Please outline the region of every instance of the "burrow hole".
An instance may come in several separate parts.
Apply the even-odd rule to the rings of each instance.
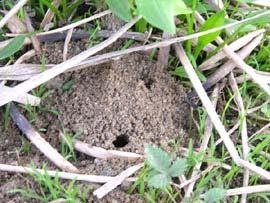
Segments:
[[[117,148],[121,148],[125,146],[129,143],[129,139],[127,135],[125,134],[120,134],[122,135],[117,136],[115,140],[113,141],[113,145]]]

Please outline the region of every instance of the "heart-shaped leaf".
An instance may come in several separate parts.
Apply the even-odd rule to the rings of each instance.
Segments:
[[[159,174],[158,174],[151,177],[148,182],[149,186],[157,188],[165,188],[170,183],[171,179],[171,177],[166,174],[161,174],[163,173]]]
[[[172,166],[170,167],[169,172],[170,176],[175,177],[179,177],[177,176],[183,175],[187,167],[187,161],[184,159],[177,159],[177,160],[173,162]]]
[[[211,189],[205,193],[205,198],[204,196],[205,202],[210,203],[215,203],[222,200],[225,196],[226,194],[226,190],[218,188],[213,188]]]
[[[171,163],[171,158],[166,152],[159,148],[151,146],[152,145],[146,145],[145,149],[146,157],[150,166],[157,171],[163,173],[167,173],[170,167]]]

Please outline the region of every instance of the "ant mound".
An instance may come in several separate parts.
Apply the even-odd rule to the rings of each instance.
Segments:
[[[177,81],[169,75],[168,71],[145,57],[138,54],[133,54],[107,64],[87,68],[89,69],[64,75],[66,82],[71,81],[75,84],[67,91],[57,88],[54,107],[60,112],[60,119],[64,126],[74,132],[82,132],[82,140],[90,145],[110,149],[119,149],[132,152],[143,153],[144,143],[152,143],[158,145],[163,145],[172,140],[182,140],[189,122],[190,114],[188,105],[185,101],[186,97],[185,90]]]

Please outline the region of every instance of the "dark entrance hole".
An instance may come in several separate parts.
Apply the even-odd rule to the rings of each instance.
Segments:
[[[114,139],[113,143],[116,148],[121,148],[127,145],[129,142],[128,136],[124,134],[120,134],[122,135],[117,136],[115,140]]]

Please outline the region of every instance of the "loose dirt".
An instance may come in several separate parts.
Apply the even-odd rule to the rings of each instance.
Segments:
[[[33,125],[38,129],[47,129],[41,135],[56,148],[60,151],[59,131],[64,128],[73,133],[81,133],[78,139],[92,146],[102,147],[106,149],[115,149],[143,154],[146,143],[164,146],[166,149],[170,149],[170,141],[181,141],[182,145],[188,141],[187,131],[190,127],[190,116],[189,107],[186,101],[185,89],[173,78],[169,75],[168,71],[146,57],[138,54],[132,54],[121,59],[104,64],[90,67],[84,70],[64,74],[48,83],[49,90],[53,90],[53,94],[42,102],[42,106],[37,119]],[[39,167],[46,158],[42,155],[32,145],[29,153],[20,153],[22,136],[14,125],[10,124],[7,131],[2,130],[4,126],[0,126],[0,163],[28,165],[33,160]],[[77,153],[77,162],[73,162],[81,171],[89,174],[108,175],[116,175],[128,167],[136,163],[120,160],[99,160]],[[6,194],[7,188],[13,188],[23,186],[20,182],[21,176],[11,176],[1,172],[0,177],[0,198],[6,202],[11,201],[16,202],[18,197]],[[124,194],[129,185],[124,185],[119,188],[103,199],[101,202],[142,202],[138,195],[130,195]],[[46,63],[58,63],[62,62],[63,43],[44,44],[43,49]],[[69,50],[69,58],[87,48],[85,41],[71,42]],[[49,113],[52,109],[58,111],[59,117]],[[65,84],[71,84],[68,89]],[[1,115],[0,122],[4,123]],[[49,164],[50,169],[55,167]],[[10,183],[10,177],[14,184]]]

